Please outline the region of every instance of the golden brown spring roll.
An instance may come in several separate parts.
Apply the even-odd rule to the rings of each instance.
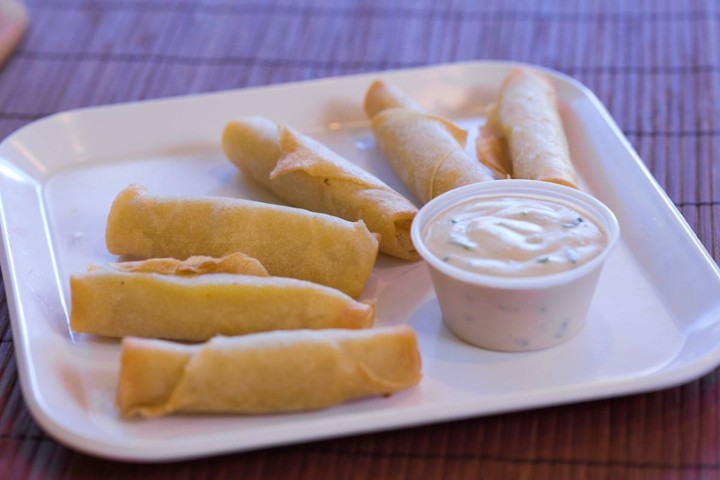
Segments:
[[[281,277],[262,277],[221,273],[185,276],[125,272],[105,268],[70,276],[71,308],[70,325],[75,332],[114,337],[132,336],[194,341],[204,341],[216,335],[236,335],[280,329],[365,328],[372,325],[374,317],[374,305],[357,301],[337,290],[307,281]]]
[[[557,93],[552,83],[542,75],[527,69],[515,69],[507,76],[502,85],[496,101],[489,110],[487,124],[480,132],[478,139],[478,156],[483,163],[503,169],[514,178],[531,179],[557,183],[577,188],[577,177],[570,159],[568,145],[559,113]],[[505,153],[500,152],[496,159],[489,155],[487,146],[493,137],[502,137],[507,147]]]
[[[157,340],[127,338],[123,340],[117,399],[119,410],[125,416],[137,415],[151,417],[177,412],[234,413],[254,414],[319,409],[357,398],[378,395],[386,395],[417,384],[421,378],[421,362],[414,331],[406,326],[364,330],[279,331],[238,337],[217,337],[202,345],[185,345]]]
[[[204,256],[193,256],[183,260],[171,258],[155,258],[144,260],[112,263],[111,267],[124,272],[147,273],[154,273],[170,275],[195,275],[213,273],[229,273],[260,276],[269,276],[267,271],[258,260],[242,253],[238,252],[219,258]]]
[[[228,123],[223,132],[223,147],[226,155],[244,174],[265,187],[291,205],[340,217],[350,221],[363,220],[370,231],[380,234],[380,251],[407,260],[418,260],[419,256],[412,245],[409,230],[417,209],[409,200],[369,173],[333,152],[318,142],[290,128],[260,117],[244,117]]]
[[[107,248],[111,253],[149,258],[154,257],[186,258],[195,255],[218,257],[239,251],[258,259],[271,275],[303,279],[336,288],[355,298],[360,295],[371,273],[378,251],[378,240],[374,234],[370,233],[362,221],[351,222],[332,216],[295,208],[247,200],[213,197],[162,197],[149,195],[140,187],[130,185],[117,196],[110,210],[106,231]]]
[[[379,147],[399,177],[413,194],[423,203],[456,187],[493,179],[479,162],[473,159],[465,152],[466,132],[448,120],[419,109],[405,94],[395,87],[379,80],[371,85],[365,100],[365,111],[371,119],[371,125]]]

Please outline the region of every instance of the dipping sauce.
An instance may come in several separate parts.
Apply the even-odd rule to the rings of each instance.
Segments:
[[[481,274],[505,277],[525,277],[545,275],[570,270],[591,260],[604,251],[608,243],[607,236],[591,215],[575,206],[558,201],[527,195],[505,195],[472,197],[439,213],[429,221],[424,231],[423,240],[429,251],[443,261],[460,269]]]
[[[477,183],[457,188],[434,198],[420,209],[411,227],[411,237],[418,252],[427,263],[444,324],[459,338],[476,346],[499,351],[531,351],[561,344],[580,332],[586,323],[601,270],[620,236],[619,225],[611,210],[599,200],[580,190],[552,183],[532,180],[509,179]]]

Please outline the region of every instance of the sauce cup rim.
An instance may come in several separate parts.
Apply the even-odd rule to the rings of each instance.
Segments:
[[[620,228],[616,217],[609,207],[595,197],[583,191],[562,185],[543,181],[519,179],[502,179],[463,186],[446,192],[431,200],[418,211],[411,225],[411,238],[417,252],[432,267],[448,276],[467,283],[488,287],[508,289],[542,289],[567,283],[582,277],[601,267],[618,242],[620,235]],[[475,197],[504,195],[502,194],[532,196],[568,203],[588,212],[600,225],[607,235],[607,244],[600,254],[580,266],[564,271],[542,275],[519,277],[499,276],[468,271],[444,262],[427,248],[423,239],[425,226],[441,212],[463,201]]]

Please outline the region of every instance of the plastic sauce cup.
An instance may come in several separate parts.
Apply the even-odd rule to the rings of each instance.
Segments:
[[[619,238],[619,225],[612,211],[597,199],[581,191],[548,182],[512,179],[478,183],[454,189],[431,200],[417,214],[411,228],[412,242],[429,266],[434,287],[446,326],[458,337],[476,346],[499,351],[527,351],[546,348],[562,343],[573,337],[585,325],[587,315],[602,267]],[[565,271],[543,275],[519,277],[496,276],[472,272],[447,263],[429,251],[424,242],[425,229],[441,212],[472,198],[504,196],[528,196],[566,204],[592,217],[606,234],[607,244],[601,253],[587,262]]]

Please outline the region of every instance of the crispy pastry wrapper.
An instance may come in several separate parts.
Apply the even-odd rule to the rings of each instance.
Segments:
[[[70,276],[71,302],[70,326],[75,332],[114,337],[134,336],[193,341],[204,341],[216,335],[238,335],[279,329],[364,328],[372,326],[374,318],[374,303],[360,302],[337,290],[310,282],[289,278],[256,276],[220,273],[186,276],[125,272],[109,268],[95,268],[86,273]]]
[[[475,141],[477,153],[479,161],[489,168],[498,178],[512,178],[512,163],[506,142],[501,130],[489,122],[481,126]]]
[[[269,332],[239,337],[217,337],[201,345],[187,345],[152,339],[124,338],[122,344],[121,366],[117,394],[117,405],[122,415],[152,417],[178,412],[254,414],[319,409],[361,397],[385,395],[416,385],[421,380],[421,362],[414,331],[406,325],[358,331],[340,330],[309,331],[305,330]]]
[[[527,69],[515,69],[507,76],[502,85],[496,101],[489,109],[487,125],[481,129],[477,144],[478,158],[499,174],[503,170],[513,178],[530,179],[552,182],[577,188],[577,175],[571,161],[567,142],[559,112],[557,93],[552,83],[542,75]],[[500,144],[496,143],[498,138],[502,139]]]
[[[396,86],[381,80],[376,80],[371,84],[366,93],[364,104],[364,108],[367,116],[371,119],[384,110],[395,108],[403,108],[413,110],[420,112],[425,112],[426,110],[405,92]]]
[[[269,276],[267,271],[258,260],[239,252],[219,258],[204,256],[193,256],[183,260],[171,258],[155,258],[137,261],[116,262],[109,265],[114,269],[126,272],[145,273],[155,273],[169,275],[196,275],[212,273],[229,273],[259,276]]]
[[[370,232],[362,221],[350,222],[334,216],[312,212],[302,209],[247,200],[216,197],[161,197],[147,194],[142,187],[129,186],[117,195],[110,210],[106,230],[106,244],[110,253],[147,258],[160,257],[183,258],[198,255],[220,257],[237,251],[258,259],[272,276],[290,277],[311,281],[338,289],[355,298],[359,297],[371,273],[378,251],[378,238]]]
[[[350,221],[363,220],[370,231],[380,234],[380,251],[407,260],[418,260],[419,256],[412,245],[409,230],[417,209],[409,200],[366,171],[335,153],[320,143],[290,128],[260,117],[245,117],[228,122],[223,133],[223,146],[226,156],[247,176],[267,188],[290,205],[341,217]]]
[[[411,192],[423,203],[443,193],[461,186],[493,179],[479,162],[468,155],[465,150],[466,132],[448,120],[415,107],[407,100],[406,95],[393,86],[381,81],[376,81],[371,86],[366,97],[365,104],[366,112],[371,119],[371,125],[379,147],[395,171]]]

